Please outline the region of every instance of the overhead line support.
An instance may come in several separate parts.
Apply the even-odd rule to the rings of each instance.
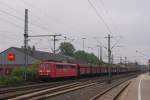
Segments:
[[[53,49],[54,48],[53,54],[54,53],[55,55],[56,51],[55,49],[56,47],[56,39],[57,41],[56,37],[59,36],[61,36],[61,34],[56,34],[52,35],[39,35],[27,36],[30,37],[45,37],[52,36],[53,37],[54,45]]]
[[[27,68],[28,64],[28,54],[27,56],[28,50],[27,51],[28,41],[28,9],[25,9],[25,15],[24,28],[24,57],[25,65],[25,69]],[[25,70],[24,75],[25,81],[27,79],[26,70]]]
[[[111,45],[110,41],[111,43],[110,39],[112,38],[110,35],[109,33],[107,37],[104,38],[108,38],[108,65],[109,63],[108,70],[108,83],[111,83],[111,46],[109,45]]]

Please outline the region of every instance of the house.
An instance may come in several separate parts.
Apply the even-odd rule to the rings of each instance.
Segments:
[[[0,74],[8,74],[16,67],[23,67],[25,64],[25,55],[24,50],[23,48],[11,47],[7,49],[0,53]],[[67,56],[60,54],[54,54],[47,52],[42,51],[38,51],[34,49],[28,49],[27,58],[29,59],[27,60],[28,66],[29,66],[40,61],[50,61],[65,62],[75,63],[77,62],[74,57]]]

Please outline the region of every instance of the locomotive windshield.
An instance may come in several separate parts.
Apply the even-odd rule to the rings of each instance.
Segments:
[[[50,67],[49,64],[45,63],[43,63],[39,66],[42,68],[46,68]]]

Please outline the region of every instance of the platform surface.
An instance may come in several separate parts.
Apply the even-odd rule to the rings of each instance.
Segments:
[[[132,82],[125,90],[119,97],[117,100],[150,100],[150,76],[147,72],[146,74],[142,74],[140,75],[136,78],[132,80]]]

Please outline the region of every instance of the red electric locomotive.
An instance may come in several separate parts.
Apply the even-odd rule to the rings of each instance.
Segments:
[[[39,75],[42,77],[57,78],[64,77],[68,77],[77,76],[77,64],[64,63],[58,62],[44,62],[40,64],[39,71]]]

